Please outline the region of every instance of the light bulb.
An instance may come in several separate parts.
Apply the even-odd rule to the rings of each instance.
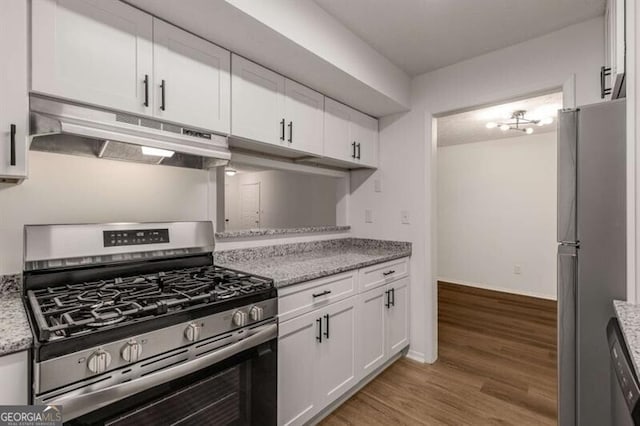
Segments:
[[[497,127],[498,126],[497,123],[493,122],[489,122],[485,124],[487,129],[492,129]]]
[[[225,174],[228,176],[235,176],[237,172],[238,171],[232,168],[227,167],[225,170]]]
[[[534,129],[530,127],[528,128],[526,128],[525,131],[526,134],[532,134],[534,131]]]
[[[499,126],[500,130],[505,131],[509,130],[510,128],[510,126],[506,124],[503,124]]]
[[[167,157],[171,157],[174,155],[174,151],[156,148],[144,146],[141,146],[141,150],[143,155],[152,156]]]

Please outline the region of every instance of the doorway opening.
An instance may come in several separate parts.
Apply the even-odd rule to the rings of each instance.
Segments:
[[[556,269],[557,181],[556,116],[563,103],[560,90],[437,117],[437,232],[438,334],[439,361],[468,373],[469,379],[478,382],[479,397],[503,405],[504,420],[510,423],[509,410],[519,410],[538,424],[555,424],[557,415],[556,318]]]

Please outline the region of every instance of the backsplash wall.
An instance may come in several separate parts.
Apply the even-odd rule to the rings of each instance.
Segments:
[[[157,166],[39,152],[29,152],[29,178],[19,185],[0,184],[0,275],[20,272],[22,268],[22,253],[23,225],[28,224],[157,221],[192,220],[211,220],[209,202],[209,193],[216,183],[210,183],[209,172],[165,166]]]

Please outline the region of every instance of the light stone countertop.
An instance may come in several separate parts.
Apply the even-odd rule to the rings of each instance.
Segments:
[[[640,305],[633,304],[625,301],[619,301],[615,300],[613,303],[625,341],[629,351],[636,372],[640,374]]]
[[[281,228],[268,228],[224,231],[215,234],[216,240],[223,241],[238,239],[249,239],[258,237],[262,237],[283,235],[321,233],[346,232],[350,230],[351,226],[318,226],[314,227]]]
[[[216,252],[214,256],[214,264],[251,274],[273,279],[278,288],[319,278],[411,255],[411,243],[391,241],[350,238],[332,240],[278,245],[246,249],[231,250]]]
[[[7,275],[5,276],[0,276],[0,356],[23,350],[29,349],[34,341],[22,299],[20,289],[20,275]]]

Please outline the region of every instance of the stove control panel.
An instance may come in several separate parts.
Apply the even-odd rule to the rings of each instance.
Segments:
[[[132,230],[117,230],[103,231],[103,237],[104,247],[128,246],[135,245],[166,243],[170,243],[169,234],[169,230],[165,228],[166,229],[154,229]]]

